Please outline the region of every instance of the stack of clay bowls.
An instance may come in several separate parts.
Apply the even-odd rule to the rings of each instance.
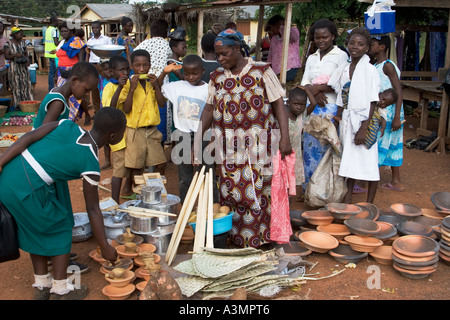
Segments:
[[[438,261],[439,245],[434,239],[420,235],[408,235],[397,238],[392,244],[392,251],[393,267],[404,276],[411,279],[423,279],[436,271]]]
[[[325,225],[331,224],[334,218],[333,215],[331,215],[329,211],[323,210],[312,210],[310,211],[305,211],[301,214],[302,218],[306,219],[306,220],[309,224],[314,226]]]
[[[436,211],[445,217],[449,215],[450,215],[450,192],[436,192],[431,195],[431,199],[432,203],[436,206]]]
[[[350,263],[357,263],[362,259],[366,257],[367,257],[368,253],[366,252],[361,252],[354,250],[347,244],[340,244],[339,246],[333,249],[332,249],[328,252],[337,262],[345,264]]]
[[[415,217],[422,215],[422,210],[421,208],[411,204],[397,203],[390,205],[389,209],[396,214],[409,220]]]
[[[373,220],[373,221],[377,220],[380,215],[380,211],[377,206],[371,203],[364,202],[360,202],[355,204],[363,210],[354,217],[356,218],[360,218]]]
[[[325,253],[337,247],[338,247],[339,243],[337,239],[327,233],[316,231],[306,231],[299,234],[299,240],[305,244],[306,248],[310,249],[311,251],[321,253]]]
[[[450,265],[450,216],[444,218],[440,227],[442,234],[441,233],[441,238],[439,242],[440,247],[439,252],[439,256],[443,262],[447,265]]]
[[[340,203],[330,203],[326,205],[326,208],[334,218],[334,222],[341,223],[345,220],[355,216],[363,211],[363,209],[357,205]]]

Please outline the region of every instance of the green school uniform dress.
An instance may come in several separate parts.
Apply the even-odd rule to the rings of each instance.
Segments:
[[[63,182],[78,179],[85,175],[100,175],[100,169],[98,157],[90,144],[83,144],[78,141],[87,132],[70,120],[61,120],[57,128],[40,140],[32,144],[21,154],[5,165],[0,176],[0,200],[11,213],[17,222],[19,243],[20,248],[27,252],[39,255],[48,256],[67,254],[71,251],[72,231],[74,220],[70,200],[70,194],[61,194],[63,189],[57,187]]]
[[[70,108],[66,100],[62,94],[57,92],[54,92],[50,91],[45,97],[40,106],[34,122],[33,129],[35,129],[41,126],[47,113],[47,109],[49,104],[55,100],[59,100],[63,102],[64,106],[64,108],[58,118],[58,121],[64,119],[68,119],[69,117]]]

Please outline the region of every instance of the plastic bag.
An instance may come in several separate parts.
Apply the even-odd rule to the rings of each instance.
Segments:
[[[374,0],[374,2],[372,6],[369,6],[368,10],[367,8],[367,13],[369,17],[373,17],[375,12],[381,12],[388,11],[392,11],[391,7],[394,6],[395,6],[395,2],[392,0]]]
[[[18,259],[20,256],[20,254],[17,233],[17,226],[16,222],[13,217],[5,206],[0,202],[0,262],[4,262]]]

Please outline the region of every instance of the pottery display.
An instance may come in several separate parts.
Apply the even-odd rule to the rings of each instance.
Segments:
[[[106,286],[102,289],[102,293],[110,299],[113,300],[124,300],[128,298],[134,291],[135,289],[135,285],[131,283],[123,287],[117,287],[112,285],[108,285]]]
[[[368,219],[355,218],[351,218],[344,221],[344,225],[347,226],[347,227],[352,234],[364,236],[372,236],[378,233],[381,229],[381,228],[377,223],[373,221]]]
[[[142,267],[145,266],[142,256],[137,256],[139,257],[134,258],[134,264],[138,266],[138,267]],[[161,256],[157,254],[153,253],[152,252],[153,257],[155,261],[153,262],[158,263],[161,261]]]
[[[353,250],[348,244],[340,244],[339,246],[333,249],[332,249],[328,252],[334,259],[340,263],[346,264],[349,263],[355,263],[355,264],[365,257],[367,257],[368,253],[366,252],[361,252]]]
[[[392,253],[392,246],[387,246],[383,245],[379,247],[378,247],[372,252],[368,253],[379,263],[385,265],[391,265],[393,264]]]
[[[315,252],[323,253],[327,252],[332,249],[336,248],[339,244],[338,240],[332,236],[326,233],[317,231],[307,231],[300,234],[299,238],[305,245],[309,249]]]
[[[116,247],[117,252],[120,257],[125,258],[129,258],[131,259],[136,257],[139,253],[139,248],[138,246],[130,247],[131,246],[126,247],[126,243],[125,245],[120,245]]]
[[[144,240],[140,235],[133,235],[135,236],[132,241],[133,242],[134,242],[138,245],[142,244]],[[117,244],[122,245],[126,242],[123,237],[123,234],[120,235],[119,234],[115,240],[119,243]]]
[[[450,211],[450,192],[436,192],[431,195],[431,202],[439,209],[445,211]]]
[[[431,236],[434,232],[432,228],[423,224],[412,221],[406,221],[400,223],[396,226],[398,231],[400,235],[421,235],[427,237]]]
[[[336,220],[341,222],[358,214],[361,213],[362,209],[361,207],[352,204],[336,203],[330,203],[326,205],[326,208]]]
[[[404,277],[411,279],[423,279],[427,277],[431,274],[436,271],[436,268],[434,268],[430,270],[418,271],[410,270],[403,268],[398,265],[394,263],[393,266],[396,270],[400,272]]]
[[[317,226],[317,231],[327,233],[331,235],[336,238],[339,242],[343,241],[344,237],[350,234],[350,232],[346,225],[342,224],[330,223],[332,224]]]
[[[353,235],[349,235],[344,238],[345,241],[350,245],[353,250],[361,252],[372,252],[378,247],[382,245],[383,245],[383,241],[379,239],[373,237],[365,236]]]
[[[302,213],[302,217],[306,219],[311,225],[324,225],[329,224],[333,221],[334,217],[331,215],[329,211],[323,210],[313,210],[311,211],[306,211]]]
[[[393,249],[401,254],[408,256],[415,257],[424,257],[431,256],[436,254],[439,248],[439,244],[434,240],[428,237],[423,236],[419,235],[409,235],[400,237],[394,241],[392,245]]]
[[[374,237],[375,237],[382,240],[387,240],[397,235],[397,228],[393,225],[387,222],[380,221],[376,221],[377,225],[380,227],[380,231],[375,234]]]
[[[377,206],[371,203],[363,202],[358,203],[354,204],[362,209],[362,210],[360,214],[355,215],[355,218],[363,218],[373,220],[377,220],[380,215],[380,211]]]
[[[410,218],[420,216],[422,213],[422,209],[417,206],[410,204],[399,203],[395,203],[390,206],[389,209],[396,214],[403,217]]]
[[[102,266],[105,270],[109,272],[116,268],[120,268],[127,269],[131,266],[133,265],[133,260],[126,258],[122,259],[118,259],[113,266],[110,261],[105,262]]]
[[[132,281],[135,276],[135,274],[133,271],[124,269],[122,268],[116,268],[109,272],[109,273],[105,274],[105,279],[112,285],[116,287],[123,287],[128,285]],[[118,273],[114,271],[119,270],[124,272],[122,272]]]
[[[155,252],[157,247],[152,244],[147,243],[143,243],[138,246],[140,252],[144,251],[151,252]]]
[[[93,249],[95,250],[91,250],[88,255],[95,261],[102,265],[104,263],[108,261],[102,257],[101,254],[102,253],[99,253],[97,249]]]
[[[280,245],[283,249],[286,255],[297,256],[301,256],[303,257],[311,254],[313,250],[308,249],[304,243],[299,241],[291,241],[288,243]]]

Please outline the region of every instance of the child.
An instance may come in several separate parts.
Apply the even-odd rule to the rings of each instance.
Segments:
[[[306,120],[306,117],[313,111],[317,101],[310,91],[308,87],[299,86],[292,89],[289,93],[288,99],[286,103],[289,126],[289,132],[292,148],[296,155],[295,162],[295,171],[296,177],[295,177],[297,189],[297,201],[301,201],[303,192],[303,190],[301,186],[305,180],[303,163],[302,148],[302,137],[303,125]],[[308,97],[310,99],[310,103],[306,109]]]
[[[186,56],[187,52],[187,44],[185,38],[185,30],[179,27],[174,30],[168,34],[170,48],[172,51],[172,55],[168,62],[174,62],[177,64],[182,64],[182,58]],[[169,74],[169,82],[177,81],[179,80],[183,80],[183,74],[181,70],[176,70]]]
[[[106,238],[102,214],[99,205],[98,186],[100,178],[100,169],[98,159],[98,150],[106,143],[116,144],[123,136],[126,119],[121,111],[111,108],[104,108],[97,113],[92,130],[86,131],[71,121],[63,120],[46,124],[26,134],[10,147],[0,158],[0,201],[10,212],[17,224],[19,247],[30,254],[34,272],[34,298],[41,300],[81,300],[89,293],[85,284],[75,288],[67,279],[67,269],[72,241],[72,229],[74,225],[74,218],[71,208],[59,198],[55,181],[67,181],[83,178],[83,190],[88,214],[94,235],[97,240],[104,258],[115,263],[118,254],[113,246],[109,245]],[[48,270],[46,257],[51,257],[53,268],[53,279]]]
[[[379,166],[391,166],[392,177],[391,181],[384,184],[380,187],[382,189],[400,191],[404,191],[404,187],[401,182],[400,175],[400,170],[403,160],[403,124],[404,118],[402,88],[400,81],[400,72],[397,66],[391,60],[387,59],[387,52],[390,48],[391,42],[389,36],[372,36],[372,42],[370,51],[375,60],[375,66],[378,72],[380,79],[380,91],[393,87],[398,94],[397,100],[386,108],[387,120],[385,134],[378,139],[378,153],[379,157],[378,162]]]
[[[216,55],[215,51],[214,46],[216,35],[212,33],[207,33],[202,37],[201,44],[203,55],[203,66],[205,71],[201,79],[208,84],[210,80],[210,74],[220,66],[216,59]]]
[[[105,87],[103,91],[102,104],[105,107],[116,107],[120,95],[123,88],[127,82],[130,69],[129,66],[128,59],[120,55],[118,55],[111,58],[109,62],[112,72],[112,76],[109,83]],[[130,170],[124,166],[126,141],[125,143],[125,136],[120,143],[114,145],[108,146],[112,152],[113,174],[111,185],[112,189],[112,198],[118,203],[120,203],[120,191],[123,178],[127,178],[124,188],[123,193],[128,196],[132,193],[130,174]],[[105,150],[105,158],[106,156],[106,148]]]
[[[110,82],[111,76],[111,69],[108,61],[104,62],[102,62],[100,66],[101,70],[99,76],[99,80],[97,90],[98,88],[98,90],[99,105],[101,109],[103,106],[102,99],[105,86]],[[102,170],[106,169],[111,168],[111,150],[109,145],[105,145],[104,150],[105,162],[101,169]],[[97,93],[93,93],[95,94],[92,94],[94,100],[97,99]]]
[[[145,167],[156,166],[155,170],[163,174],[163,170],[166,163],[165,153],[161,144],[162,135],[156,126],[161,122],[160,118],[159,107],[165,106],[165,100],[161,93],[160,85],[155,75],[148,73],[151,67],[150,56],[146,50],[134,50],[131,56],[131,68],[134,73],[124,86],[119,97],[117,107],[125,112],[127,119],[127,127],[125,133],[126,144],[125,153],[125,167],[130,168],[132,181],[134,181],[134,176],[142,174]],[[140,75],[148,78],[146,79],[140,79]]]
[[[367,202],[373,203],[379,178],[378,161],[378,149],[376,143],[371,149],[365,149],[364,144],[367,130],[379,98],[378,96],[380,84],[380,80],[374,66],[370,64],[370,59],[367,55],[370,47],[371,37],[369,31],[365,28],[356,28],[351,32],[348,44],[348,50],[351,57],[351,62],[345,65],[341,74],[335,73],[330,80],[330,84],[338,93],[337,103],[339,107],[335,120],[339,121],[340,138],[343,146],[342,160],[339,170],[339,175],[346,178],[348,190],[343,200],[344,203],[352,203],[352,196],[355,180],[361,180],[368,181],[368,189]],[[344,92],[348,87],[348,97]]]
[[[194,175],[195,170],[201,168],[198,166],[194,167],[190,160],[192,159],[183,154],[183,151],[191,151],[194,141],[194,135],[198,128],[200,122],[200,118],[208,96],[208,86],[202,79],[204,71],[202,59],[196,55],[188,55],[183,61],[183,66],[184,80],[164,84],[162,87],[162,93],[173,105],[173,115],[174,123],[178,137],[177,145],[182,146],[176,155],[177,148],[174,146],[172,159],[177,166],[178,170],[180,199],[183,203],[189,187]],[[170,64],[164,70],[160,77],[160,80],[167,74],[180,67],[175,64]],[[218,195],[216,179],[214,174],[213,180],[214,190],[214,203],[218,202]],[[215,168],[214,164],[208,164],[206,170],[212,169],[215,173]],[[190,143],[186,145],[185,139]],[[181,159],[175,159],[178,155]],[[209,143],[204,142],[205,146],[202,149]],[[181,141],[178,140],[181,135]]]

